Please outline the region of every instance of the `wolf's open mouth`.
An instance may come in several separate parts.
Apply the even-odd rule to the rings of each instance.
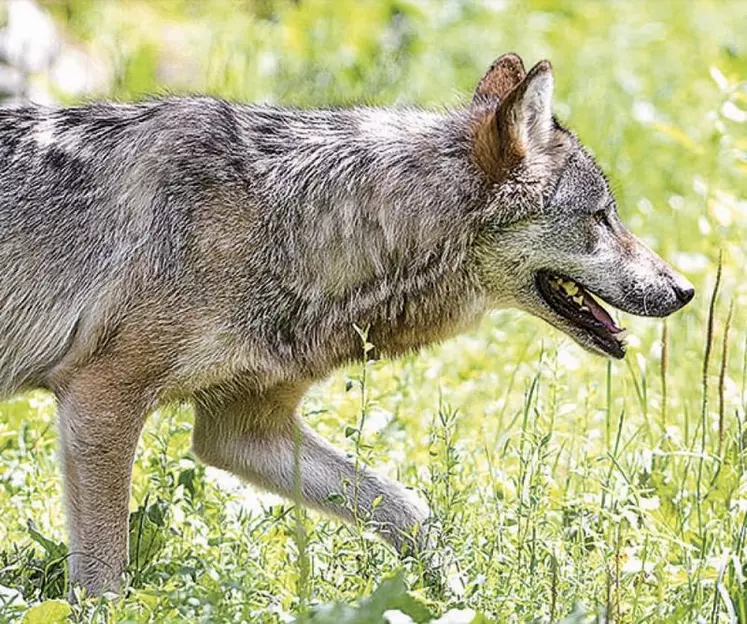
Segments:
[[[624,340],[625,330],[618,327],[609,314],[581,285],[567,277],[541,271],[536,274],[536,283],[540,293],[548,305],[558,314],[569,321],[577,328],[582,330],[600,350],[609,355],[619,359],[624,357],[626,346]]]

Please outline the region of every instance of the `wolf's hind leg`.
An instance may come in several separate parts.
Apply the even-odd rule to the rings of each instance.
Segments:
[[[69,572],[71,583],[82,585],[89,594],[97,595],[107,591],[117,591],[128,560],[128,513],[132,465],[138,440],[148,408],[140,393],[135,393],[133,387],[120,384],[117,380],[118,371],[113,368],[95,367],[75,376],[58,395],[59,402],[60,454],[63,471],[69,535]]]
[[[284,387],[260,393],[213,393],[197,400],[193,441],[195,453],[206,463],[234,473],[246,480],[273,492],[349,521],[358,518],[372,520],[377,526],[379,533],[400,551],[425,545],[424,522],[428,516],[427,506],[417,500],[401,485],[364,466],[359,466],[357,476],[355,462],[316,434],[297,417],[296,408],[304,390]]]

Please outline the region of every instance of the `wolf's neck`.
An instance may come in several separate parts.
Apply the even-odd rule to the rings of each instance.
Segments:
[[[436,255],[453,264],[469,245],[475,209],[485,201],[486,186],[471,161],[468,117],[464,112],[445,115],[411,110],[357,109],[341,111],[291,111],[268,109],[249,109],[244,120],[246,141],[261,203],[271,208],[262,215],[274,232],[281,235],[282,250],[274,250],[291,276],[329,296],[344,296],[347,292],[391,276],[413,275],[432,266]]]
[[[402,352],[445,337],[476,316],[476,285],[472,283],[468,265],[476,215],[486,201],[487,187],[472,160],[467,112],[443,115],[418,111],[365,109],[308,112],[250,109],[245,119],[246,139],[252,165],[256,169],[257,195],[268,210],[262,217],[281,246],[265,249],[271,266],[278,267],[285,285],[310,304],[310,309],[326,311],[323,325],[332,331],[341,331],[352,322],[371,323],[387,352]]]

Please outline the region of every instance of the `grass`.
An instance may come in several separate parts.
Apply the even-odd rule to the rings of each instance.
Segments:
[[[606,362],[588,355],[540,322],[510,311],[492,312],[475,331],[400,361],[368,363],[339,372],[309,392],[302,409],[315,428],[339,446],[418,491],[435,511],[445,581],[435,584],[418,561],[402,562],[360,522],[350,527],[242,486],[235,479],[196,463],[188,448],[192,422],[189,406],[169,406],[151,416],[134,469],[129,586],[122,601],[84,599],[72,608],[65,600],[65,539],[52,398],[39,392],[0,405],[0,620],[81,622],[236,621],[377,622],[388,609],[422,622],[449,613],[453,621],[527,621],[706,622],[747,621],[747,318],[743,269],[747,265],[746,130],[737,110],[747,110],[747,17],[741,2],[447,2],[230,2],[98,3],[76,0],[46,4],[63,29],[114,70],[104,96],[129,99],[165,90],[208,92],[236,99],[314,105],[353,103],[451,105],[464,100],[483,70],[501,51],[516,50],[529,62],[551,58],[557,83],[556,111],[589,145],[612,180],[624,219],[637,234],[686,273],[698,290],[692,305],[665,322],[624,317],[633,337],[625,362]]]

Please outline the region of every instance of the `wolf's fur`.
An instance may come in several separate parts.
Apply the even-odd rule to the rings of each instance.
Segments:
[[[593,350],[597,348],[539,300],[532,278],[537,269],[552,268],[581,280],[611,302],[631,312],[664,315],[679,307],[687,283],[622,229],[605,180],[575,137],[555,123],[551,114],[552,73],[545,61],[526,76],[519,58],[508,54],[491,66],[469,106],[443,113],[396,109],[301,110],[235,105],[207,98],[171,99],[135,105],[96,104],[72,109],[26,108],[0,111],[0,395],[37,387],[51,389],[59,399],[61,453],[69,518],[72,579],[94,592],[116,587],[127,558],[127,511],[131,462],[145,416],[155,406],[169,400],[190,400],[195,406],[194,448],[200,458],[257,484],[345,518],[371,513],[373,499],[384,496],[372,515],[383,535],[400,548],[408,543],[407,533],[426,518],[427,510],[398,485],[365,468],[356,476],[353,463],[297,421],[296,408],[308,386],[362,353],[355,326],[367,327],[377,355],[397,355],[445,338],[473,324],[489,307],[516,306],[547,319]],[[609,205],[611,232],[594,230],[588,215]],[[332,493],[343,493],[344,503],[328,503]]]

